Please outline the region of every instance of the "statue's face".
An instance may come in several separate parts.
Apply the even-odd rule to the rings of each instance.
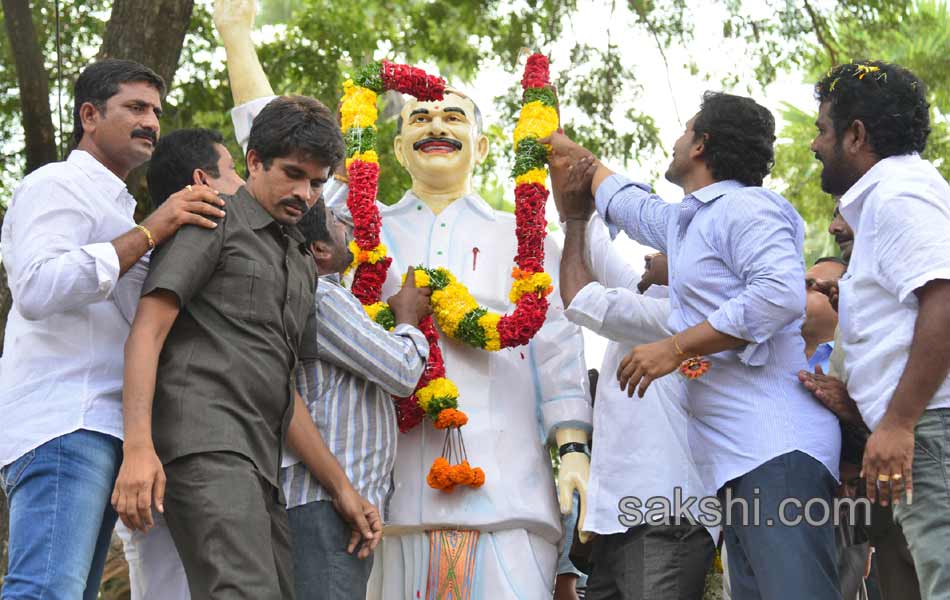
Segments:
[[[442,101],[420,102],[414,99],[406,103],[401,111],[402,129],[395,139],[395,151],[397,159],[407,169],[414,180],[423,180],[449,189],[470,178],[476,164],[487,155],[488,143],[486,137],[478,132],[475,114],[475,105],[471,100],[448,91]]]

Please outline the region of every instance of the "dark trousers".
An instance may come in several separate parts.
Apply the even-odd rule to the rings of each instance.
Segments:
[[[296,596],[298,600],[363,600],[366,596],[366,589],[373,562],[373,555],[361,561],[355,554],[348,554],[346,549],[352,530],[336,511],[330,501],[317,501],[289,509],[288,514],[292,538]]]
[[[712,538],[704,527],[686,524],[676,525],[640,525],[622,533],[594,537],[591,556],[592,570],[587,583],[586,600],[700,600],[703,595],[705,578],[714,558],[715,550]]]
[[[894,521],[891,506],[883,507],[875,503],[871,510],[871,525],[866,530],[870,543],[875,549],[878,584],[883,600],[920,600],[921,594],[916,570],[905,538],[900,526]]]
[[[188,455],[165,465],[167,484],[165,499],[165,518],[186,572],[191,596],[195,600],[217,599],[278,600],[294,599],[290,533],[286,510],[277,490],[261,476],[251,461],[239,454],[227,452],[210,452]]]
[[[836,481],[820,462],[800,451],[793,451],[770,460],[746,474],[727,483],[719,494],[727,520],[724,531],[732,596],[735,600],[840,600],[834,531],[831,518],[823,525],[812,525],[803,520],[797,525],[783,524],[779,516],[779,508],[785,498],[795,498],[798,502],[797,508],[784,507],[786,520],[804,516],[804,504],[814,497],[825,501],[829,511],[833,511],[832,502]],[[731,490],[731,499],[744,500],[749,510],[743,511],[741,503],[728,501],[726,490]],[[820,519],[825,511],[814,508],[810,513],[813,519]],[[760,510],[755,512],[756,498]],[[755,525],[756,512],[759,518]]]

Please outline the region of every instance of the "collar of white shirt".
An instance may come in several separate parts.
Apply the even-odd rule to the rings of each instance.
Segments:
[[[874,165],[854,184],[841,197],[839,203],[839,209],[847,222],[856,232],[859,227],[860,215],[864,201],[870,193],[879,183],[895,174],[904,172],[917,166],[923,160],[916,152],[911,154],[887,157],[879,161]]]
[[[744,187],[743,184],[735,180],[724,180],[713,183],[693,192],[691,195],[704,204],[707,204],[721,197],[732,190]]]
[[[477,213],[489,220],[496,220],[495,211],[487,202],[475,193],[471,193],[455,201],[456,202],[463,201]],[[381,207],[380,212],[382,216],[397,214],[407,210],[418,203],[426,204],[410,189],[404,195],[400,201],[390,206]]]
[[[118,199],[126,190],[126,184],[88,152],[76,149],[69,154],[67,162],[77,168],[87,176],[97,189],[103,190],[105,196],[112,199]]]

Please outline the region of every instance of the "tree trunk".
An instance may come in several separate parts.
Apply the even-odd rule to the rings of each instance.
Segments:
[[[185,35],[189,24],[194,4],[194,0],[115,0],[100,49],[99,56],[134,60],[149,67],[161,75],[170,89],[177,69]]]
[[[194,0],[115,0],[98,56],[134,60],[156,71],[165,81],[167,90],[171,89],[194,4]],[[140,208],[146,206],[147,188],[145,177],[147,167],[144,165],[131,171],[126,181],[129,191],[137,200]]]
[[[49,84],[44,64],[44,56],[36,35],[29,0],[2,0],[6,27],[17,75],[25,136],[26,164],[26,174],[47,163],[57,161],[57,149],[49,102]]]

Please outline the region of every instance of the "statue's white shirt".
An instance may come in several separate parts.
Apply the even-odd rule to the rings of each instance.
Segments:
[[[395,491],[388,507],[389,524],[396,532],[403,527],[416,530],[443,527],[475,528],[489,530],[524,528],[556,543],[560,536],[560,521],[546,440],[557,426],[589,428],[591,420],[582,338],[579,328],[566,320],[558,294],[549,295],[550,305],[546,323],[529,345],[491,353],[442,337],[447,375],[458,387],[460,408],[469,415],[469,422],[462,430],[470,462],[486,471],[486,484],[478,490],[458,489],[449,495],[428,487],[425,477],[433,460],[441,454],[445,434],[426,422],[400,437],[394,474]],[[468,288],[480,305],[504,314],[514,309],[508,298],[517,244],[514,215],[497,212],[475,194],[458,199],[437,216],[410,191],[396,205],[380,208],[383,219],[382,240],[394,260],[383,291],[383,299],[396,292],[408,266],[446,267]],[[550,237],[545,243],[545,268],[557,282],[560,250]],[[338,199],[327,195],[331,203]]]

